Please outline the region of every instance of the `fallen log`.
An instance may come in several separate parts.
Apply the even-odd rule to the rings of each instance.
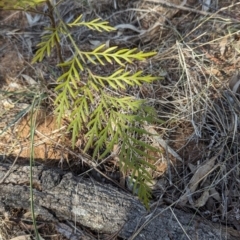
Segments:
[[[137,198],[109,184],[102,184],[92,179],[75,176],[71,173],[67,173],[63,172],[58,169],[48,169],[43,166],[35,166],[33,169],[34,202],[35,210],[45,221],[55,221],[68,220],[82,225],[100,233],[111,234],[117,233],[121,237],[125,239],[189,239],[239,239],[239,236],[232,235],[231,228],[222,226],[218,224],[210,222],[197,216],[193,216],[182,211],[165,206],[157,207],[148,212]],[[30,167],[26,166],[14,165],[9,173],[10,166],[0,163],[0,212],[4,212],[8,208],[22,208],[30,211],[29,190],[29,181]]]

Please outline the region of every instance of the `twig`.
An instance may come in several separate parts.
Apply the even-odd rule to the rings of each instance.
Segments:
[[[222,8],[217,11],[214,13],[204,11],[200,10],[198,10],[184,6],[182,3],[178,5],[164,0],[146,0],[146,2],[150,2],[157,3],[164,5],[168,7],[176,8],[182,10],[191,12],[200,14],[206,16],[223,18],[224,16],[218,13],[226,9],[234,6],[240,4],[240,3],[233,4],[227,7]],[[231,17],[230,16],[230,20],[234,22],[239,22],[239,19],[235,19]],[[183,2],[184,4],[184,1]]]
[[[161,145],[165,150],[165,151],[169,153],[174,157],[180,161],[183,162],[182,158],[169,146],[167,144],[159,135],[153,128],[153,127],[148,126],[144,126],[145,130],[154,135],[152,136],[154,137],[152,137],[154,141]]]
[[[21,149],[20,149],[18,154],[15,159],[12,165],[5,175],[4,176],[0,181],[0,183],[1,185],[8,176],[16,163],[22,151],[22,146]]]

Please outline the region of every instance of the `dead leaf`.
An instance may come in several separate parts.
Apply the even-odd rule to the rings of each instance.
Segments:
[[[31,235],[24,235],[20,236],[10,239],[11,240],[31,240]]]
[[[25,12],[26,17],[28,22],[30,26],[32,26],[36,25],[39,20],[40,20],[41,16],[40,14],[36,14],[32,15],[29,13],[27,13]]]
[[[193,173],[196,171],[197,167],[198,166],[193,165],[195,164],[188,163],[188,166],[192,174]]]
[[[26,80],[26,82],[30,85],[37,85],[37,82],[31,77],[27,75],[23,74],[20,75]]]
[[[113,27],[116,29],[130,29],[136,32],[141,33],[145,32],[145,30],[140,30],[133,25],[131,24],[120,24]]]
[[[196,170],[195,174],[194,174],[189,183],[189,188],[191,192],[194,192],[197,188],[199,183],[208,176],[208,175],[212,170],[215,164],[215,162],[216,158],[214,157],[208,161],[206,162]]]
[[[219,194],[214,187],[210,189],[209,192],[211,197],[212,197],[219,202],[221,202],[221,198]]]
[[[159,144],[174,157],[180,161],[183,162],[183,161],[179,154],[174,151],[170,146],[168,146],[167,142],[161,138],[159,134],[157,133],[153,127],[149,126],[144,126],[144,129],[150,133],[153,134],[152,138],[155,142]]]
[[[211,3],[211,0],[203,0],[202,3],[202,10],[204,11],[208,11],[210,7]]]
[[[232,93],[237,93],[240,85],[240,75],[237,71],[237,73],[235,73],[232,77],[229,82],[229,88],[234,92]]]
[[[25,213],[24,216],[25,219],[31,219],[32,217],[32,213],[29,211]]]
[[[10,100],[12,99],[4,99],[2,102],[4,109],[5,110],[9,110],[15,107],[14,103]]]
[[[194,204],[195,207],[200,207],[204,206],[209,198],[209,190],[205,190],[201,196],[201,197],[196,200]]]
[[[218,164],[216,165],[215,166],[215,161],[220,154],[222,153],[223,149],[221,149],[217,155],[213,157],[209,160],[205,162],[197,169],[195,173],[191,179],[184,195],[181,196],[179,200],[181,205],[185,205],[187,202],[190,195],[195,192],[200,182],[206,178],[211,172],[219,166]]]
[[[228,36],[226,36],[222,38],[219,44],[220,50],[221,55],[223,56],[225,53],[227,48],[228,40]]]

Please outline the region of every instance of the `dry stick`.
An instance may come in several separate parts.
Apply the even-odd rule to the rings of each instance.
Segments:
[[[47,16],[50,18],[51,24],[51,26],[55,31],[57,27],[56,24],[54,17],[54,8],[49,0],[47,0],[46,3],[48,7],[49,11],[49,15]],[[64,62],[61,51],[61,46],[56,36],[54,36],[54,40],[56,45],[57,53],[59,60],[60,63],[64,63]],[[65,72],[64,69],[64,67],[62,67],[63,72]]]
[[[22,147],[21,147],[18,154],[15,159],[12,165],[5,175],[0,181],[0,184],[2,184],[6,178],[7,178],[10,173],[12,169],[16,163],[22,151]]]
[[[164,5],[168,7],[176,8],[182,10],[197,13],[206,16],[212,16],[221,18],[225,17],[223,15],[219,14],[218,13],[222,11],[232,7],[240,4],[240,2],[235,4],[230,5],[230,6],[219,9],[217,12],[213,13],[200,10],[192,9],[194,8],[185,7],[183,3],[186,1],[178,5],[173,3],[169,3],[168,1],[162,0],[146,0],[146,2],[150,2],[157,3]],[[233,22],[239,22],[239,19],[233,19],[232,17],[228,16]]]
[[[172,211],[172,206],[174,206],[177,202],[178,204],[179,200],[177,200],[170,205],[165,208],[161,211],[151,218],[145,221],[145,223],[143,223],[141,227],[127,240],[133,240],[139,233],[140,235],[140,233],[144,227],[145,227],[152,221],[158,217],[165,211],[169,209]],[[222,152],[223,150],[223,146],[221,149],[213,158],[217,158]],[[186,233],[179,221],[178,221],[180,225],[180,226],[183,230],[184,233]],[[187,237],[189,236],[187,235],[186,235]],[[175,218],[177,219],[176,216]],[[174,215],[175,217],[175,214]]]
[[[146,223],[143,223],[139,229],[134,233],[133,234],[129,239],[128,237],[128,240],[132,240],[135,239],[138,234],[140,234],[140,233],[143,229],[145,227],[152,221],[157,218],[164,212],[169,209],[177,203],[175,202],[173,203],[162,210],[154,216],[152,218],[148,218],[145,222]]]
[[[108,160],[113,158],[117,156],[117,153],[114,152],[104,159],[99,163],[98,164],[94,164],[93,161],[90,160],[90,163],[89,160],[91,157],[84,153],[82,155],[78,154],[71,150],[54,141],[54,140],[42,133],[38,131],[35,131],[40,135],[41,135],[45,137],[52,142],[63,148],[65,150],[66,150],[73,155],[79,158],[85,163],[92,168],[77,176],[80,176],[89,172],[93,170],[93,169],[99,173],[101,175],[113,183],[126,192],[130,192],[127,189],[122,186],[116,181],[109,177],[98,169],[97,167],[99,166]],[[84,155],[86,156],[83,156]]]
[[[176,215],[172,209],[172,207],[170,207],[170,209],[174,217],[183,231],[186,237],[190,240],[192,239],[190,238],[185,230],[182,225],[179,221]]]
[[[167,145],[166,141],[161,138],[159,134],[155,131],[153,127],[149,126],[144,126],[145,130],[149,132],[149,133],[153,135],[152,137],[150,134],[150,138],[152,138],[154,142],[155,142],[161,145],[165,150],[165,151],[169,153],[174,157],[180,161],[183,162],[183,160],[179,155],[179,154],[174,151],[171,147]]]

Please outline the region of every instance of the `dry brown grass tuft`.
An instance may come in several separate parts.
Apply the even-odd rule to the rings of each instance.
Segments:
[[[170,172],[165,173],[167,179],[164,183],[164,196],[162,182],[160,178],[160,190],[156,191],[166,202],[189,207],[203,216],[211,220],[231,225],[240,230],[239,212],[240,208],[239,201],[240,192],[239,181],[239,146],[240,110],[238,77],[237,73],[239,68],[239,23],[229,20],[240,13],[234,4],[227,8],[226,2],[219,1],[218,9],[225,8],[218,14],[222,14],[222,18],[211,16],[203,16],[179,11],[172,19],[165,22],[165,27],[169,31],[162,31],[162,37],[159,41],[157,48],[159,52],[158,56],[151,60],[151,71],[158,75],[160,71],[165,74],[165,78],[161,83],[161,87],[149,88],[149,93],[143,95],[149,98],[150,102],[156,106],[160,116],[166,120],[165,124],[157,127],[159,135],[182,157],[183,161],[171,161]],[[231,81],[231,77],[236,75],[235,80]],[[159,93],[155,96],[154,88]]]

